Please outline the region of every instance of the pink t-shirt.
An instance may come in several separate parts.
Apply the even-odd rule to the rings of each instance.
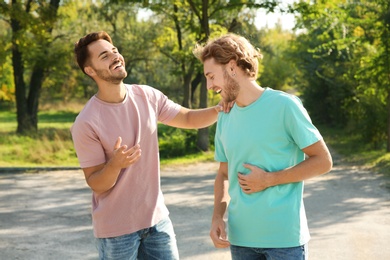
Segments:
[[[99,195],[94,193],[92,197],[92,214],[94,233],[96,237],[101,238],[114,237],[130,233],[153,226],[169,214],[161,191],[160,182],[159,152],[157,130],[157,122],[167,123],[177,115],[181,106],[170,100],[160,91],[145,85],[125,85],[127,92],[125,99],[120,103],[106,103],[93,96],[77,117],[71,129],[72,136],[78,159],[82,168],[95,166],[107,162],[112,156],[114,146],[118,136],[122,136],[122,144],[131,147],[139,143],[142,150],[141,158],[134,164],[122,170],[114,187],[108,191]]]

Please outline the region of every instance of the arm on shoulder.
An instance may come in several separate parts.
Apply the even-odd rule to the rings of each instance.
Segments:
[[[204,128],[209,126],[215,123],[217,119],[220,107],[218,106],[208,108],[200,109],[190,109],[182,107],[179,112],[171,121],[166,124],[173,127],[189,129],[195,129]]]

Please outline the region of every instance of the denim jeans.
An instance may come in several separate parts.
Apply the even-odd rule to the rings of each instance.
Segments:
[[[244,247],[231,245],[230,250],[231,250],[232,260],[308,260],[308,249],[307,245],[297,246],[299,247],[283,248],[258,248]]]
[[[137,231],[133,233],[117,237],[109,238],[96,238],[99,255],[99,259],[104,260],[115,260],[113,259],[122,260],[148,259],[165,260],[178,260],[179,256],[173,226],[170,219],[168,218],[161,221],[155,226]]]

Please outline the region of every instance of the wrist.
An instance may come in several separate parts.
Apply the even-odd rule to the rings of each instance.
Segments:
[[[122,168],[121,167],[121,166],[116,163],[113,159],[112,157],[105,165],[104,167],[104,171],[110,173],[110,174],[114,174],[118,175]]]
[[[212,219],[213,220],[219,220],[224,218],[225,214],[225,210],[224,209],[220,209],[218,210],[217,208],[217,210],[213,212]]]
[[[270,187],[277,186],[278,184],[278,174],[275,172],[267,172],[266,184],[267,188]]]
[[[213,107],[216,112],[218,113],[222,111],[223,109],[223,107],[222,106],[218,104],[219,105],[217,105]]]

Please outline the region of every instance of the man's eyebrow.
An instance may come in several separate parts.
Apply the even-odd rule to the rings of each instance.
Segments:
[[[99,59],[102,55],[103,55],[107,53],[107,51],[105,51],[101,52],[98,56]]]
[[[205,72],[205,77],[209,76],[211,73],[212,72],[207,72],[206,74]]]
[[[107,53],[109,51],[105,51],[101,52],[98,56],[99,59],[102,55],[103,55]],[[115,47],[113,47],[112,50],[116,51],[119,50]]]

